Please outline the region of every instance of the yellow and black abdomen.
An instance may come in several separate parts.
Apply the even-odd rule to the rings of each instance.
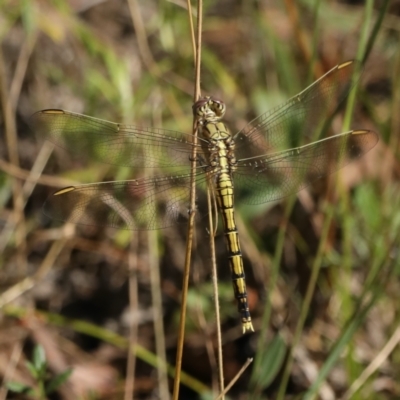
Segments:
[[[231,272],[235,296],[238,302],[238,309],[241,315],[241,319],[243,332],[250,331],[254,331],[252,324],[248,303],[246,288],[242,254],[240,247],[238,232],[235,220],[234,209],[234,189],[232,177],[236,161],[234,154],[234,142],[226,126],[215,117],[215,121],[208,121],[199,127],[203,137],[209,141],[210,145],[207,150],[210,164],[213,169],[211,173],[214,178],[214,186],[219,210],[222,216],[228,251],[228,260]]]
[[[216,190],[218,206],[223,220],[224,230],[228,251],[228,260],[230,268],[235,296],[238,302],[238,309],[241,315],[241,319],[243,332],[250,331],[254,331],[252,324],[248,303],[243,263],[243,259],[240,246],[239,237],[234,214],[234,191],[232,177],[229,172],[220,172],[216,178]]]

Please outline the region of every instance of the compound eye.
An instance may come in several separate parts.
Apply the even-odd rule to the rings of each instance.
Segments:
[[[193,113],[198,116],[203,116],[205,111],[208,107],[209,99],[208,97],[203,97],[205,98],[201,98],[193,104]]]
[[[211,107],[216,114],[220,117],[222,117],[225,113],[226,107],[224,103],[220,100],[213,98],[212,101],[212,107]]]

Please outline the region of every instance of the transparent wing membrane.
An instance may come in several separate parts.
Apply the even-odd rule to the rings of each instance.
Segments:
[[[238,159],[248,156],[249,149],[255,155],[268,152],[275,152],[300,146],[318,140],[324,132],[326,125],[339,105],[347,95],[351,88],[351,79],[355,69],[360,64],[355,61],[349,61],[335,67],[300,93],[294,96],[285,103],[257,117],[234,136],[237,148]]]
[[[149,230],[169,227],[180,221],[185,221],[189,212],[190,174],[156,178],[95,183],[64,188],[50,196],[44,205],[45,214],[57,220],[65,221],[66,220],[85,225],[110,226],[116,228],[132,230]],[[199,184],[204,183],[205,176],[201,173],[198,177]]]
[[[189,213],[190,157],[193,147],[191,135],[162,129],[138,127],[110,122],[61,110],[46,110],[35,113],[31,118],[31,124],[35,131],[42,133],[52,142],[79,157],[87,157],[110,164],[132,167],[137,176],[147,176],[136,180],[96,183],[66,188],[57,192],[48,199],[45,205],[45,214],[59,220],[70,220],[80,224],[108,226],[134,230],[164,228],[185,219]],[[351,78],[358,63],[351,61],[337,66],[307,88],[281,106],[256,118],[234,136],[236,163],[233,173],[234,189],[240,199],[251,204],[255,204],[276,200],[298,191],[322,176],[332,173],[354,159],[362,156],[378,142],[378,134],[365,130],[356,130],[326,138],[326,126],[338,106],[351,89]],[[215,168],[215,160],[209,161],[206,153],[210,142],[204,138],[199,138],[198,150],[197,184],[199,188],[205,188],[206,175]],[[214,100],[215,112],[226,112],[222,102]],[[150,168],[150,174],[143,172],[142,168]],[[200,106],[197,112],[203,112]]]
[[[144,128],[111,122],[62,110],[44,110],[36,113],[30,119],[31,125],[35,131],[42,133],[47,139],[56,145],[73,152],[75,156],[90,157],[95,160],[114,165],[139,168],[144,167],[188,167],[188,158],[192,150],[192,136],[178,132],[154,128]],[[201,145],[198,149],[201,153]]]
[[[235,189],[243,202],[250,204],[258,204],[283,198],[304,188],[316,180],[341,168],[353,160],[359,158],[374,146],[378,140],[378,136],[373,131],[359,130],[340,134],[300,147],[272,154],[255,157],[245,160],[241,160],[235,173]]]

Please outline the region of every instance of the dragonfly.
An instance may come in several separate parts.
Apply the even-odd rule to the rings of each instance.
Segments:
[[[235,216],[235,200],[252,205],[279,200],[304,188],[320,178],[337,170],[363,155],[375,146],[379,139],[375,132],[364,129],[352,130],[334,135],[327,135],[329,124],[338,106],[354,86],[353,73],[361,68],[359,63],[354,60],[337,65],[301,92],[277,107],[255,118],[236,134],[231,134],[223,119],[227,107],[222,101],[211,96],[202,97],[192,105],[199,134],[197,142],[193,141],[193,135],[170,130],[115,123],[59,109],[49,109],[36,112],[29,121],[34,130],[42,133],[54,144],[79,156],[88,156],[105,163],[133,168],[136,179],[92,183],[66,187],[52,194],[44,203],[44,212],[53,219],[87,225],[107,226],[131,230],[148,230],[166,228],[187,219],[189,211],[192,152],[196,148],[194,176],[199,195],[209,188],[214,196],[222,219],[234,291],[240,315],[243,333],[254,331],[247,296],[243,259]]]

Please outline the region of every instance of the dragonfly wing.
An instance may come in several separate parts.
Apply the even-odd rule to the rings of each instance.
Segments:
[[[192,149],[192,136],[178,132],[154,128],[144,128],[111,122],[62,110],[45,110],[34,113],[30,119],[30,124],[34,131],[44,134],[46,139],[58,146],[69,150],[72,154],[86,158],[88,157],[108,164],[139,168],[144,167],[156,167],[163,168],[187,166]],[[197,149],[201,154],[201,145]]]
[[[325,134],[326,128],[338,105],[347,95],[352,86],[351,79],[355,70],[360,64],[356,61],[348,61],[335,67],[300,93],[290,99],[284,104],[261,115],[252,121],[243,129],[235,135],[237,158],[243,158],[269,152],[275,152],[297,147],[318,140]]]
[[[44,205],[44,213],[53,219],[72,222],[85,225],[106,226],[123,229],[134,230],[145,230],[165,228],[187,218],[189,210],[190,188],[190,174],[185,174],[156,178],[95,183],[68,187],[60,190],[49,197]],[[200,184],[204,179],[204,174],[199,172],[198,178]]]
[[[304,188],[316,180],[341,168],[351,161],[360,157],[374,147],[378,140],[378,135],[374,132],[367,130],[355,130],[333,136],[310,144],[284,151],[239,161],[234,176],[235,189],[243,202],[250,204],[259,204],[280,199]]]

